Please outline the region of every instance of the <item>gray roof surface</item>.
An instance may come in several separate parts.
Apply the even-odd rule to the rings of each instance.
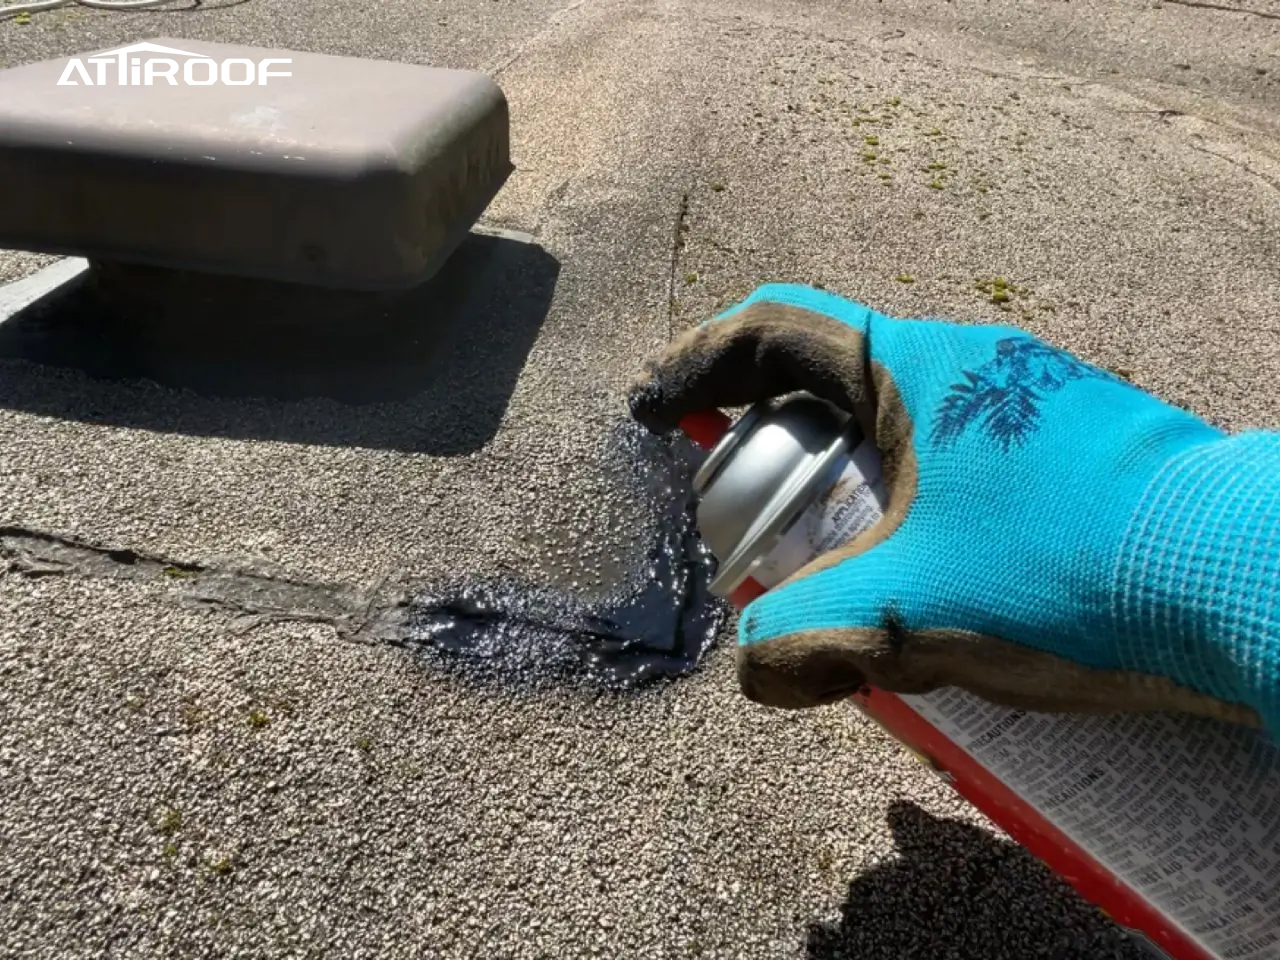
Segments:
[[[896,315],[1016,322],[1232,429],[1280,422],[1280,6],[1252,0],[1252,14],[1186,2],[932,3],[645,0],[378,2],[253,0],[183,12],[135,14],[59,11],[0,25],[0,67],[164,35],[484,69],[510,100],[515,171],[483,221],[534,237],[477,258],[480,292],[448,335],[459,359],[416,393],[377,395],[379,370],[353,388],[367,399],[233,399],[144,382],[110,382],[17,359],[0,360],[0,518],[11,569],[0,578],[0,888],[0,939],[15,956],[744,957],[1134,957],[1117,932],[1005,840],[851,706],[788,714],[759,708],[738,697],[727,642],[692,676],[633,695],[553,688],[533,694],[475,683],[386,645],[355,640],[305,603],[264,608],[218,581],[304,581],[322,594],[508,572],[565,583],[639,558],[651,520],[620,496],[607,470],[631,372],[672,334],[770,279],[815,282]],[[42,258],[0,253],[0,281],[28,274]],[[999,275],[1018,290],[1005,310],[977,288]],[[193,601],[182,563],[205,567],[206,602]]]

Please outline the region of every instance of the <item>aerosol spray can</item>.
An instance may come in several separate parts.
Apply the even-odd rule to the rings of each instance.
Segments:
[[[924,695],[900,696],[873,689],[856,695],[856,704],[983,813],[1126,929],[1151,957],[1169,960],[1280,960],[1280,750],[1258,731],[1196,717],[1140,714],[1099,717],[1046,715],[996,706],[951,688]],[[720,563],[710,590],[741,608],[818,556],[850,540],[879,521],[887,502],[877,453],[851,416],[812,396],[802,394],[758,404],[736,422],[717,410],[687,416],[680,428],[709,454],[694,479],[699,531]]]
[[[693,480],[699,532],[720,563],[709,590],[716,595],[741,605],[775,586],[817,556],[849,541],[881,519],[886,504],[878,452],[863,436],[853,417],[826,402],[804,394],[756,405],[719,437]]]

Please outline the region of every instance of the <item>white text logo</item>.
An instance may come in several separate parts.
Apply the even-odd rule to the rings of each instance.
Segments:
[[[272,71],[272,65],[291,64],[291,59],[269,58],[258,61],[242,58],[231,58],[219,62],[201,55],[148,43],[141,43],[87,58],[87,63],[97,68],[91,71],[80,58],[71,58],[57,85],[107,85],[112,82],[122,86],[155,85],[166,82],[170,85],[209,86],[219,83],[231,86],[265,85],[270,78],[291,77],[292,73]],[[150,56],[145,58],[136,54],[168,54],[186,58],[181,64],[175,58]]]

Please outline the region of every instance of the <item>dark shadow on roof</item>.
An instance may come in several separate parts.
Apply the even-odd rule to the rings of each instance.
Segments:
[[[1017,844],[968,823],[935,817],[911,803],[899,800],[891,806],[888,818],[898,856],[867,871],[851,882],[837,921],[812,923],[808,929],[807,956],[812,960],[940,960],[944,958],[1010,958],[1041,957],[1062,960],[1150,960],[1146,953],[1098,910],[1085,902]]]
[[[560,264],[537,244],[473,232],[434,278],[411,292],[391,294],[355,293],[101,263],[73,282],[0,323],[0,406],[57,418],[184,434],[407,450],[441,455],[464,454],[480,448],[495,434],[551,303]]]

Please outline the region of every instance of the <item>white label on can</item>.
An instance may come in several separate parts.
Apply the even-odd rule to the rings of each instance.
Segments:
[[[772,550],[751,568],[750,575],[766,588],[772,588],[816,557],[849,541],[878,522],[885,510],[886,496],[881,480],[878,450],[869,442],[864,440],[851,454],[832,467],[835,482],[812,503],[784,534]]]
[[[1222,960],[1273,960],[1280,955],[1280,750],[1258,731],[1196,717],[1148,714],[1095,717],[1038,714],[995,706],[963,691],[948,689],[926,695],[901,697],[909,705],[1209,953]]]

